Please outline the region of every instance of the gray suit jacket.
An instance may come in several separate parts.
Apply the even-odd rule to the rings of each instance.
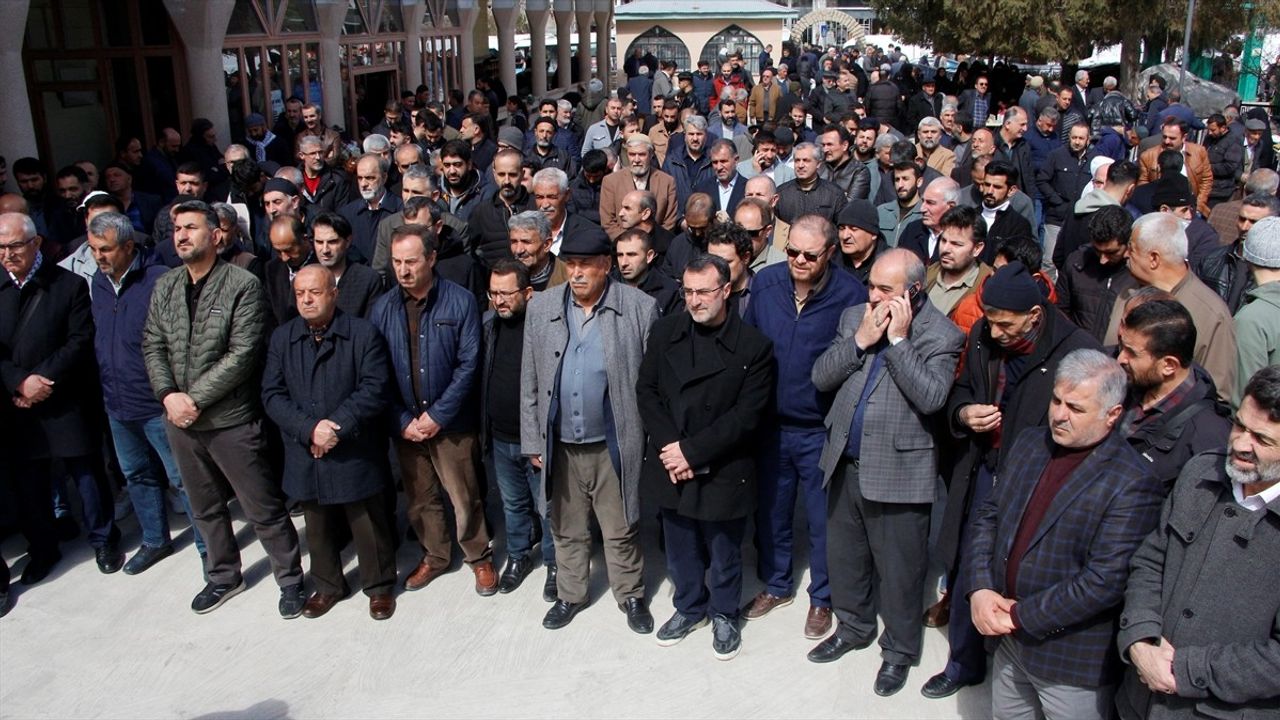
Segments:
[[[966,336],[927,300],[912,321],[907,338],[896,345],[883,346],[882,368],[875,380],[864,416],[859,475],[862,494],[868,500],[891,503],[930,503],[935,500],[938,454],[929,418],[945,406]],[[844,310],[832,346],[819,357],[812,370],[812,382],[823,393],[839,389],[825,421],[828,436],[818,463],[824,474],[824,485],[829,482],[847,445],[849,431],[875,352],[859,355],[853,338],[870,304],[862,304]]]
[[[640,367],[651,326],[659,317],[656,301],[646,293],[620,282],[610,281],[604,296],[595,310],[603,337],[608,401],[606,416],[609,423],[607,439],[614,468],[620,479],[624,514],[630,524],[639,521],[639,486],[644,454],[645,435],[636,399],[636,388]],[[569,340],[566,308],[571,286],[565,284],[534,294],[527,307],[521,373],[521,451],[525,456],[542,456],[541,489],[538,499],[540,510],[544,511],[549,492],[550,469],[557,432],[560,374],[563,355]]]

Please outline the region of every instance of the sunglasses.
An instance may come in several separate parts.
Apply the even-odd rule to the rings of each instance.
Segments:
[[[822,259],[826,252],[826,249],[816,252],[803,251],[795,247],[788,242],[784,249],[785,254],[792,259],[803,256],[807,262],[815,263]]]

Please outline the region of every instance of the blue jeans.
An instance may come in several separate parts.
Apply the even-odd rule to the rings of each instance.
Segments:
[[[758,575],[771,595],[790,598],[794,590],[793,567],[793,522],[797,495],[803,493],[803,504],[808,523],[810,580],[807,590],[812,606],[831,607],[831,594],[828,580],[826,538],[827,496],[823,486],[823,475],[818,465],[826,435],[824,431],[783,430],[775,430],[764,442],[759,464],[759,503],[757,514]]]
[[[77,493],[80,497],[84,524],[91,547],[99,548],[119,541],[119,532],[114,523],[112,496],[109,482],[103,473],[101,459],[87,455],[61,459],[62,470],[75,484]],[[53,513],[56,518],[68,517],[72,512],[63,474],[50,478]]]
[[[180,474],[165,433],[163,416],[144,421],[124,421],[108,418],[117,455],[135,513],[141,527],[143,545],[160,548],[171,541],[165,494],[168,486],[176,489],[188,517],[192,517],[189,500],[183,488]],[[194,543],[201,554],[205,552],[203,540],[193,524]]]
[[[528,458],[522,455],[519,443],[509,443],[492,438],[493,470],[501,497],[506,529],[508,560],[524,560],[532,549],[534,537],[534,521],[540,521],[542,533],[541,545],[544,565],[555,565],[555,551],[548,513],[540,516],[538,509],[537,494],[540,490],[539,478]]]

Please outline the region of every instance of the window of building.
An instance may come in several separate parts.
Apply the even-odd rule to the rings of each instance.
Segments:
[[[710,39],[701,51],[700,60],[710,63],[713,72],[718,71],[719,65],[735,52],[741,52],[743,59],[743,66],[754,73],[758,65],[758,58],[763,49],[763,45],[757,37],[736,25],[731,25]]]
[[[263,115],[270,126],[284,110],[285,101],[292,97],[318,104],[322,103],[318,24],[313,0],[237,0],[229,25],[223,52],[223,69],[226,77],[228,112],[232,136],[228,141],[238,141],[243,136],[244,120],[250,113]]]
[[[625,56],[630,57],[638,47],[645,53],[651,53],[660,61],[674,61],[679,71],[688,71],[692,70],[689,50],[683,41],[672,33],[661,26],[654,26],[643,33],[634,40],[626,51]]]

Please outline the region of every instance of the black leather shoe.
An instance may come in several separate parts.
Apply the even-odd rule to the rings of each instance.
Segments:
[[[523,582],[533,569],[532,563],[526,558],[518,560],[508,560],[499,581],[498,592],[506,594],[516,590]]]
[[[890,696],[900,691],[905,684],[910,666],[905,664],[896,664],[884,661],[877,674],[874,685],[874,690],[877,695],[884,697]]]
[[[656,636],[657,644],[664,647],[675,645],[697,629],[706,625],[708,621],[705,616],[699,619],[690,618],[677,611],[658,631]]]
[[[56,552],[48,556],[34,556],[29,559],[20,578],[22,585],[33,585],[45,579],[61,559],[61,554]]]
[[[547,570],[546,578],[544,582],[542,597],[545,602],[556,602],[558,598],[557,579],[557,567],[554,563],[546,566]]]
[[[619,607],[627,616],[627,622],[630,629],[639,634],[648,634],[653,632],[654,624],[653,617],[642,598],[628,598]]]
[[[833,634],[813,648],[807,655],[808,660],[815,663],[828,663],[836,661],[849,652],[866,648],[871,644],[872,639],[857,641],[848,640],[843,638],[838,634]]]
[[[124,566],[124,574],[129,575],[137,575],[148,569],[161,560],[173,554],[174,550],[171,544],[155,547],[143,544],[135,554]]]
[[[935,675],[929,679],[921,689],[921,693],[924,697],[932,699],[942,699],[955,694],[962,688],[975,683],[969,683],[952,680],[943,672]]]
[[[553,630],[562,628],[568,625],[576,614],[586,607],[587,603],[571,603],[561,600],[556,600],[554,605],[545,615],[542,623],[544,628]]]
[[[124,563],[123,555],[114,542],[108,542],[103,545],[95,549],[95,559],[99,570],[104,574],[112,574],[120,570]]]

